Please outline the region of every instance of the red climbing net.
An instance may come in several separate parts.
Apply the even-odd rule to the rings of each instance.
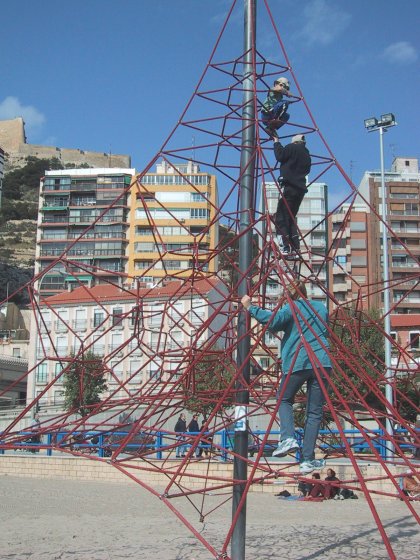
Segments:
[[[257,48],[252,49],[256,136],[253,205],[246,211],[252,233],[252,264],[246,272],[239,269],[238,239],[247,232],[239,228],[243,217],[240,209],[242,132],[250,123],[243,119],[243,64],[248,53],[243,52],[228,61],[220,58],[234,12],[240,9],[234,1],[204,71],[181,117],[157,155],[129,187],[132,197],[140,201],[160,254],[149,267],[132,277],[126,273],[115,274],[115,281],[102,281],[106,269],[82,264],[70,256],[71,247],[91,231],[92,225],[30,283],[21,289],[30,295],[32,315],[32,349],[35,357],[27,373],[13,384],[28,378],[28,394],[35,395],[2,432],[0,449],[34,448],[86,457],[98,462],[105,461],[163,500],[215,557],[226,557],[235,521],[227,530],[223,546],[218,551],[193,525],[181,505],[187,500],[202,522],[231,499],[233,485],[241,483],[233,478],[233,411],[236,401],[236,382],[243,370],[237,363],[238,284],[246,278],[251,296],[262,306],[274,308],[278,294],[295,278],[303,279],[330,300],[331,320],[329,327],[333,367],[329,382],[324,428],[318,442],[318,452],[343,468],[342,487],[362,493],[367,500],[390,558],[396,557],[388,535],[375,506],[374,497],[380,495],[404,500],[408,512],[419,519],[410,497],[401,491],[401,473],[419,470],[412,451],[417,442],[414,421],[419,411],[416,378],[419,370],[408,349],[390,339],[394,358],[391,375],[386,375],[383,341],[386,337],[383,314],[368,312],[368,297],[384,291],[383,281],[365,284],[341,267],[341,274],[359,287],[351,302],[338,302],[327,286],[324,273],[330,265],[340,267],[336,258],[359,194],[329,148],[308,107],[266,2],[263,2],[282,54],[282,64],[268,59]],[[279,130],[285,143],[296,133],[305,133],[312,158],[310,185],[328,181],[329,174],[339,172],[350,187],[340,226],[333,230],[324,251],[311,247],[311,233],[327,229],[329,214],[301,234],[302,259],[292,263],[281,257],[273,239],[269,216],[268,184],[279,197],[278,169],[273,166],[272,146],[258,119],[262,102],[275,77],[286,76],[291,84],[290,121]],[[267,329],[250,323],[250,359],[249,403],[246,420],[250,429],[248,472],[244,496],[254,484],[271,485],[279,481],[303,480],[293,459],[274,461],[265,454],[278,436],[277,391],[282,372],[277,356],[278,338],[268,338]],[[153,211],[157,207],[146,179],[158,162],[166,165],[192,191],[206,198],[180,164],[191,161],[203,172],[217,176],[219,201],[207,200],[210,219],[197,235],[193,246],[170,249]],[[105,370],[108,382],[101,402],[75,406],[65,411],[41,415],[40,422],[27,421],[56,387],[62,389],[65,376],[75,378],[81,394],[88,393],[90,380]],[[74,291],[44,299],[37,294],[43,277],[59,262],[70,274],[82,271],[103,282],[88,288],[73,274],[78,286]],[[165,275],[150,288],[141,282],[159,262],[165,269],[167,256],[189,253],[188,275],[173,274],[167,266]],[[57,311],[66,302],[101,308],[100,318],[84,331],[74,322]],[[175,421],[185,410],[206,412],[198,433],[176,434]],[[77,342],[75,353],[63,353],[51,329],[58,322]],[[216,245],[200,253],[200,246],[220,224],[224,232]],[[112,345],[105,343],[106,337],[126,323],[123,340]],[[50,372],[36,394],[33,389],[34,377],[41,367]],[[172,223],[190,233],[189,226],[172,212]],[[122,303],[118,317],[106,302]],[[100,220],[118,204],[117,198],[96,220]],[[392,385],[393,405],[386,397],[386,387]],[[404,243],[401,251],[415,259]],[[98,361],[98,347],[106,348]],[[153,482],[155,473],[161,475],[158,483]],[[302,392],[297,404],[306,402]],[[206,498],[210,491],[213,497],[210,505]],[[377,210],[364,201],[372,214]],[[413,274],[413,290],[419,275]],[[194,136],[193,159],[190,137]],[[6,395],[13,385],[1,392]],[[374,470],[364,468],[368,462]]]

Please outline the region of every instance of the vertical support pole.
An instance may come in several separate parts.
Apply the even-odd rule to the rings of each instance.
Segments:
[[[393,425],[390,417],[393,403],[393,389],[392,380],[393,376],[391,366],[391,350],[390,335],[391,331],[390,316],[390,304],[389,263],[388,243],[387,214],[387,203],[385,179],[384,166],[384,156],[383,137],[384,131],[383,127],[379,127],[380,143],[381,179],[382,219],[383,223],[382,228],[382,244],[383,266],[384,296],[384,320],[385,342],[384,346],[385,352],[385,365],[386,369],[385,376],[386,383],[385,390],[385,396],[389,406],[387,410],[387,416],[385,424],[387,433],[390,440],[386,441],[386,459],[392,458],[394,454],[393,435]]]
[[[326,256],[329,242],[329,221],[328,217],[329,211],[328,206],[329,202],[328,197],[328,186],[329,185],[325,184],[324,189],[324,202],[325,206],[324,213],[325,235],[325,254]],[[330,279],[329,275],[330,271],[330,260],[326,258],[325,259],[326,288],[328,294],[330,291]],[[332,301],[328,296],[327,301],[328,314],[332,313],[331,312],[331,307]]]
[[[242,144],[240,166],[241,179],[239,241],[239,267],[241,278],[238,288],[239,299],[248,292],[247,277],[252,258],[252,232],[249,228],[250,220],[253,210],[253,191],[255,176],[255,70],[254,66],[255,54],[256,8],[256,0],[244,0],[244,48],[245,56],[243,72],[244,78],[243,83]],[[239,314],[237,332],[238,339],[237,352],[237,364],[242,373],[236,382],[235,434],[234,441],[234,479],[241,482],[233,485],[232,518],[235,522],[231,544],[232,560],[245,560],[246,512],[246,496],[243,500],[247,477],[248,437],[247,415],[249,396],[250,362],[249,364],[250,338],[247,330],[248,320],[246,312],[242,309]]]

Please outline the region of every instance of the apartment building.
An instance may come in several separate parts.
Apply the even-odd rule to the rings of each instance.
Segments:
[[[11,302],[6,302],[0,308],[0,409],[6,409],[24,403],[26,399],[26,379],[25,374],[28,370],[28,357],[30,310],[20,310],[17,305]]]
[[[63,377],[61,373],[68,365],[71,355],[78,355],[83,344],[84,353],[90,351],[100,358],[107,372],[108,396],[117,399],[129,398],[143,391],[161,390],[161,382],[167,383],[167,390],[180,378],[191,358],[191,347],[199,348],[206,344],[210,347],[221,349],[232,342],[231,313],[224,283],[219,280],[206,278],[192,282],[173,281],[155,288],[142,288],[130,291],[111,284],[99,284],[89,289],[83,286],[42,299],[38,318],[39,330],[34,320],[31,328],[29,372],[35,368],[28,381],[28,398],[40,397],[41,405],[61,405],[63,397]]]
[[[343,204],[336,212],[329,217],[331,266],[329,270],[330,278],[329,286],[338,305],[344,302],[356,301],[360,300],[362,306],[367,308],[372,307],[379,308],[381,301],[381,285],[380,270],[377,265],[380,249],[380,242],[377,228],[374,228],[366,204]]]
[[[355,299],[362,293],[364,307],[381,307],[383,299],[382,290],[383,285],[382,256],[382,209],[381,174],[377,171],[367,171],[362,180],[359,189],[367,204],[360,198],[354,206],[344,205],[330,218],[332,235],[332,245],[334,260],[330,281],[334,294],[339,302]],[[388,243],[391,289],[391,300],[392,314],[420,314],[420,293],[419,274],[420,252],[420,176],[417,158],[398,158],[394,160],[390,171],[385,172],[386,198],[388,223],[392,231],[389,236]]]
[[[47,171],[41,181],[35,266],[35,274],[45,271],[39,283],[39,291],[41,295],[50,295],[66,289],[69,284],[78,285],[85,283],[91,285],[95,283],[108,281],[119,282],[121,274],[125,272],[127,260],[129,199],[130,193],[129,187],[135,169],[123,168],[86,168]]]
[[[199,165],[193,162],[171,164],[164,161],[156,165],[156,172],[138,176],[131,189],[130,236],[128,270],[129,277],[139,279],[146,283],[152,283],[163,278],[187,278],[195,271],[205,274],[214,273],[218,267],[218,258],[214,251],[218,243],[218,222],[215,218],[217,210],[218,198],[216,176],[201,171]]]
[[[385,171],[387,222],[392,230],[388,237],[391,319],[391,333],[395,341],[406,351],[398,357],[393,347],[393,364],[407,363],[407,353],[413,358],[408,367],[414,367],[419,354],[420,314],[420,278],[419,274],[420,254],[420,176],[417,158],[394,158],[390,171]],[[382,207],[381,173],[377,171],[367,171],[364,175],[359,188],[360,197],[354,205],[344,205],[330,217],[332,267],[330,271],[330,283],[331,289],[338,303],[352,302],[365,311],[372,308],[381,309],[383,305]]]

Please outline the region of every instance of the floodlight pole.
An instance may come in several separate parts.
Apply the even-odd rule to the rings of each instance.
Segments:
[[[384,164],[384,149],[383,142],[384,126],[379,126],[380,147],[381,169],[381,186],[382,208],[382,235],[383,257],[384,304],[384,326],[385,336],[385,365],[386,369],[385,376],[386,383],[385,390],[385,396],[391,410],[393,405],[393,386],[391,382],[393,376],[391,366],[391,346],[390,339],[391,333],[390,310],[390,285],[388,240],[387,217],[387,203],[385,179]],[[391,439],[386,444],[386,450],[385,454],[387,459],[391,459],[394,455],[393,434],[393,425],[390,410],[388,412],[385,424],[387,433]]]
[[[388,242],[387,213],[387,202],[385,178],[384,163],[384,156],[383,135],[386,129],[397,124],[393,114],[389,113],[381,116],[379,120],[375,117],[365,120],[365,126],[369,132],[375,131],[379,131],[380,145],[381,178],[382,220],[382,255],[383,259],[382,268],[384,287],[384,326],[385,338],[384,342],[385,360],[385,396],[387,403],[387,416],[385,422],[386,431],[389,437],[386,441],[385,455],[386,459],[392,459],[394,455],[395,449],[393,441],[394,430],[392,419],[391,421],[394,401],[394,396],[392,380],[393,376],[392,368],[391,347],[390,294],[390,270]]]
[[[251,214],[253,210],[253,192],[255,176],[255,86],[254,82],[255,72],[254,63],[255,57],[256,9],[256,0],[244,0],[244,48],[245,56],[243,74],[242,144],[240,166],[240,190],[239,259],[239,268],[241,275],[241,279],[238,285],[238,294],[239,298],[246,294],[249,288],[247,280],[252,259],[252,243]],[[247,314],[245,310],[241,309],[238,316],[237,335],[238,339],[237,350],[237,365],[241,373],[236,382],[235,389],[236,402],[235,411],[235,425],[233,475],[234,480],[232,502],[232,520],[234,524],[231,545],[231,554],[232,560],[245,560],[246,512],[246,496],[244,496],[247,479],[248,433],[248,425],[247,418],[249,399],[250,362],[249,358],[250,346],[250,336],[247,330]]]

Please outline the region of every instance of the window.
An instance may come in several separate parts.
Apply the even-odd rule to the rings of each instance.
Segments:
[[[113,374],[109,373],[109,382],[112,383],[117,383],[122,379],[123,371],[123,364],[120,360],[119,362],[115,361],[111,363],[111,367],[112,373]]]
[[[210,211],[208,209],[202,208],[195,208],[191,209],[191,219],[209,219],[210,215]]]
[[[152,326],[161,326],[163,318],[164,305],[162,304],[152,304],[150,307],[150,314],[149,325]]]
[[[161,372],[158,366],[152,365],[150,367],[149,376],[151,380],[156,381],[160,380],[161,376]]]
[[[153,332],[151,333],[150,342],[150,346],[152,350],[158,350],[160,342],[161,342],[161,333],[159,332]]]
[[[266,332],[265,335],[265,344],[268,346],[278,345],[278,338],[273,334],[269,332]]]
[[[334,262],[339,265],[345,265],[347,261],[347,257],[345,256],[337,256],[334,258]]]
[[[12,349],[12,353],[13,357],[21,358],[21,348],[17,347],[15,347]]]
[[[76,332],[84,330],[86,330],[87,324],[87,313],[86,309],[76,309],[76,318],[74,322],[74,328]]]
[[[109,350],[112,352],[118,351],[122,351],[123,349],[122,344],[123,346],[123,334],[121,333],[112,333],[112,339],[111,346]]]
[[[62,391],[54,391],[54,394],[53,399],[54,405],[63,404],[64,400],[64,392]]]
[[[120,325],[122,325],[122,320],[123,320],[122,316],[123,312],[123,308],[121,307],[117,307],[112,309],[112,326],[114,327]]]
[[[142,381],[142,376],[141,369],[142,365],[140,360],[131,360],[129,366],[129,377],[128,382],[131,383],[141,383]]]
[[[94,316],[93,325],[94,327],[98,327],[104,322],[105,316],[104,312],[101,310],[94,310]]]
[[[420,332],[418,331],[413,331],[409,333],[409,337],[410,349],[413,350],[420,350]]]
[[[48,369],[48,365],[46,364],[39,364],[36,370],[36,383],[45,384],[47,383]]]
[[[191,193],[191,201],[194,202],[207,202],[206,195],[207,197],[207,193]]]
[[[354,238],[350,240],[350,245],[352,249],[365,249],[366,247],[366,239],[354,239]]]
[[[181,348],[182,347],[183,335],[182,331],[178,330],[172,330],[169,335],[172,340],[170,342],[170,347],[173,349]]]
[[[366,231],[366,226],[364,222],[355,221],[351,221],[350,226],[351,231],[355,231],[362,232]]]
[[[419,213],[419,205],[416,203],[406,203],[405,206],[405,214],[408,215],[418,215]]]
[[[365,255],[359,255],[357,256],[352,256],[351,261],[352,266],[357,267],[363,267],[367,266],[367,256]]]
[[[54,374],[56,378],[60,375],[65,366],[64,366],[60,363],[56,363],[55,365]],[[58,382],[62,382],[63,380],[62,376],[58,381]]]

